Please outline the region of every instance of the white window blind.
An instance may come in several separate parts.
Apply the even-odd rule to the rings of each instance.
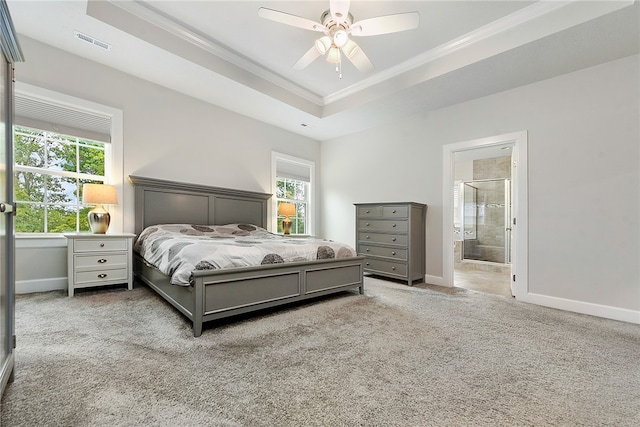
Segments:
[[[111,143],[111,135],[112,121],[110,116],[89,111],[76,109],[50,101],[16,93],[15,98],[15,123],[18,125],[66,135],[72,135],[78,137],[107,143]]]
[[[293,179],[299,181],[303,181],[309,183],[311,182],[311,166],[299,163],[287,161],[282,159],[277,159],[276,164],[276,171],[277,177],[284,178]]]

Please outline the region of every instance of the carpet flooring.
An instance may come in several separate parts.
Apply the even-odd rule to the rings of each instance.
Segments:
[[[406,285],[369,277],[365,279],[365,295],[348,292],[303,304],[207,324],[201,337],[193,338],[190,322],[146,287],[137,286],[131,291],[119,288],[84,291],[71,298],[61,292],[21,295],[16,299],[16,333],[17,337],[15,381],[9,384],[2,399],[1,426],[521,426],[640,426],[640,326],[519,303],[511,298],[458,289]]]

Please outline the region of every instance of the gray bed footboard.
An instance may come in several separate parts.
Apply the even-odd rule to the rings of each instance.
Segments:
[[[213,271],[194,271],[194,285],[186,287],[169,284],[169,278],[146,264],[136,255],[134,265],[134,272],[139,279],[148,285],[192,321],[194,337],[200,336],[205,322],[331,294],[350,289],[358,289],[360,294],[364,294],[363,269],[364,257],[345,258],[336,260],[303,262]]]

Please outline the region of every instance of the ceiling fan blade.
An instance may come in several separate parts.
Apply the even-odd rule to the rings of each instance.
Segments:
[[[351,40],[349,40],[347,44],[341,49],[344,54],[353,64],[360,72],[365,73],[372,71],[374,67],[368,57],[360,47],[356,43]]]
[[[309,19],[286,13],[266,8],[260,8],[258,11],[258,15],[263,18],[292,26],[314,31],[324,31],[324,26],[321,24],[313,21]]]
[[[355,36],[368,36],[392,33],[418,28],[419,22],[419,12],[408,12],[410,13],[405,13],[389,15],[366,19],[353,23],[350,28],[350,33]]]
[[[300,70],[305,68],[321,55],[315,46],[314,46],[306,52],[294,65],[293,68],[297,70]]]
[[[350,0],[330,0],[330,12],[335,21],[339,23],[343,22],[347,19],[349,12],[350,4]]]

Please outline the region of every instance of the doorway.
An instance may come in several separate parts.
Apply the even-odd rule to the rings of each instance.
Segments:
[[[510,284],[511,270],[511,193],[511,156],[513,144],[489,148],[483,148],[454,153],[454,228],[454,286],[504,296],[513,296]]]
[[[443,147],[444,174],[443,179],[443,250],[443,279],[446,286],[455,286],[517,298],[527,292],[527,262],[526,151],[527,135],[525,131],[447,145]]]

